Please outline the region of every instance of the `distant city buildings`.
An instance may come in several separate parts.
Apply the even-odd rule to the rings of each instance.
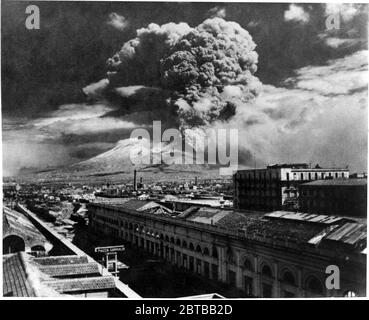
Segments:
[[[163,263],[168,263],[188,274],[198,275],[207,281],[245,297],[311,297],[364,296],[366,287],[366,196],[367,184],[366,175],[350,176],[348,168],[324,168],[297,163],[268,166],[264,169],[240,170],[234,174],[233,181],[219,180],[172,181],[144,184],[135,177],[136,183],[107,184],[103,186],[76,185],[62,186],[23,185],[17,191],[12,184],[4,194],[10,204],[14,204],[19,212],[5,208],[3,248],[5,255],[3,260],[8,281],[16,281],[12,278],[14,266],[21,275],[23,265],[40,275],[41,285],[46,284],[54,294],[111,297],[117,293],[112,281],[106,274],[96,274],[96,260],[90,260],[78,263],[64,263],[63,240],[43,236],[45,232],[31,221],[35,216],[18,203],[23,202],[43,220],[48,220],[60,236],[64,229],[71,230],[77,221],[81,221],[89,236],[100,236],[114,243],[122,243],[144,251]],[[332,290],[325,286],[326,268],[330,265],[337,265],[340,270],[340,288]],[[43,266],[43,258],[47,259],[56,253],[62,260],[50,266]],[[22,294],[18,287],[12,287],[7,283],[7,296]],[[31,296],[38,293],[32,289],[32,283],[25,283]],[[119,290],[129,295],[136,294],[123,286]],[[80,252],[69,257],[78,257],[86,254]]]
[[[367,179],[337,179],[335,180],[320,180],[302,184],[298,187],[300,188],[299,203],[300,211],[314,213],[334,215],[354,216],[363,217],[367,216]]]
[[[307,164],[301,164],[284,164],[267,166],[265,169],[260,169],[240,170],[235,173],[233,177],[234,189],[234,208],[244,210],[257,210],[268,211],[286,209],[293,210],[298,208],[299,185],[306,182],[324,179],[349,179],[349,170],[346,168],[321,168],[318,166],[312,168]]]

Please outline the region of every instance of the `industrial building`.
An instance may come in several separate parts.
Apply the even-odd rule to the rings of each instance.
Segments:
[[[91,232],[105,235],[130,244],[177,267],[202,276],[214,282],[219,282],[243,291],[243,297],[321,297],[354,295],[365,296],[366,290],[366,223],[355,219],[281,211],[269,213],[224,210],[217,208],[194,208],[179,215],[155,214],[149,210],[139,211],[127,208],[123,204],[113,205],[90,203],[88,207],[90,220],[89,227]],[[326,269],[330,265],[337,265],[340,270],[340,289],[328,290],[325,285]]]
[[[367,179],[336,179],[334,180],[320,180],[302,184],[300,186],[299,207],[301,211],[314,213],[336,215],[366,217],[367,215]]]
[[[234,208],[244,210],[257,210],[268,211],[285,209],[288,210],[298,210],[299,185],[313,180],[336,179],[349,179],[349,170],[346,168],[321,168],[318,166],[312,168],[307,164],[279,164],[268,166],[264,169],[239,170],[233,175],[234,191]]]

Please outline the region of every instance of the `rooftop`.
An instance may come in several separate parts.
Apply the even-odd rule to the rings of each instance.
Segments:
[[[72,256],[70,260],[65,256],[52,259],[51,257],[39,258],[35,258],[24,252],[19,252],[12,254],[4,255],[3,258],[3,292],[4,296],[29,297],[46,296],[51,297],[66,293],[77,291],[81,292],[85,291],[108,290],[117,288],[112,275],[102,276],[98,264],[93,262],[85,263],[76,263],[80,257]],[[73,279],[68,278],[75,275]]]
[[[76,264],[81,264],[88,263],[88,260],[86,256],[85,256],[66,255],[68,256],[52,256],[39,258],[35,258],[33,259],[37,264],[42,265],[55,265]]]
[[[34,290],[31,285],[27,279],[27,276],[24,263],[22,261],[20,255],[16,254],[11,254],[7,255],[3,255],[3,296],[6,297],[12,296],[17,297],[35,297],[36,295]]]
[[[12,210],[6,207],[3,207],[3,237],[8,235],[13,234],[17,235],[23,238],[25,242],[31,245],[35,242],[36,243],[44,243],[49,242],[44,236],[34,225],[28,218],[18,211]]]
[[[46,284],[51,287],[55,290],[60,293],[67,293],[85,291],[108,290],[115,288],[115,282],[113,276],[106,276],[102,277],[81,278],[75,279],[67,279],[55,280],[47,281]]]
[[[96,263],[84,263],[82,264],[73,264],[51,265],[44,265],[39,267],[40,271],[44,272],[44,273],[53,277],[61,277],[72,276],[83,275],[85,276],[95,274],[93,275],[100,274],[99,265]]]

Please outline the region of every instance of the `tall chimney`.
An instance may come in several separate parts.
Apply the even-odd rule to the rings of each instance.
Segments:
[[[137,189],[137,181],[136,177],[137,173],[136,172],[136,168],[134,171],[134,181],[133,183],[134,191],[138,190]]]

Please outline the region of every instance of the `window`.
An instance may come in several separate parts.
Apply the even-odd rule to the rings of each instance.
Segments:
[[[216,247],[213,247],[212,252],[212,257],[217,259],[218,257],[218,253]]]
[[[183,256],[183,267],[186,268],[187,268],[187,255],[185,254],[183,254],[182,258]]]
[[[269,284],[263,283],[262,288],[262,297],[265,298],[271,298],[272,296],[272,286]]]
[[[302,172],[300,175],[300,179],[303,180],[304,180],[304,176]]]
[[[271,268],[269,266],[265,265],[264,265],[262,269],[262,275],[265,276],[270,277],[270,279],[273,275],[272,274]]]
[[[218,266],[214,264],[212,264],[212,279],[217,280],[218,280]]]
[[[253,295],[253,278],[246,276],[244,278],[244,285],[246,297],[252,297]]]
[[[236,273],[234,271],[230,270],[229,269],[228,276],[228,281],[231,286],[236,286]]]
[[[288,181],[290,180],[289,173],[286,174],[287,178],[287,182]]]
[[[323,289],[322,285],[318,279],[315,277],[313,276],[309,278],[306,283],[306,289],[312,293],[320,295],[324,294],[323,293]]]
[[[282,277],[283,282],[293,285],[295,284],[295,279],[293,275],[290,271],[286,271],[283,275],[283,279]]]
[[[228,248],[227,252],[227,256],[229,263],[234,264],[236,264],[235,255],[232,249],[230,248]]]
[[[246,258],[244,262],[244,265],[243,265],[245,269],[252,271],[253,271],[252,262],[248,259]]]
[[[209,278],[209,264],[208,262],[204,262],[204,274],[206,278]]]
[[[196,272],[200,274],[201,274],[201,260],[200,259],[196,259]]]
[[[194,258],[190,256],[189,259],[189,268],[191,272],[194,272]]]
[[[309,172],[308,175],[308,179],[311,180],[312,180],[311,176],[311,172]]]

